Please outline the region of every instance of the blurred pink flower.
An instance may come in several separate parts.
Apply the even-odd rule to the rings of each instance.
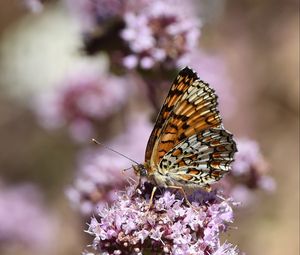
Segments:
[[[96,208],[102,208],[105,204],[113,202],[115,199],[115,193],[117,189],[122,189],[129,183],[128,179],[133,177],[133,171],[129,170],[123,173],[123,170],[131,166],[132,162],[125,158],[112,152],[100,147],[96,149],[88,149],[83,152],[79,158],[78,171],[76,179],[73,186],[67,189],[66,193],[73,206],[78,208],[84,214],[90,214],[95,212]],[[136,161],[142,162],[147,141],[151,131],[152,125],[142,117],[138,116],[130,121],[124,133],[120,135],[108,144],[108,146],[122,153]]]
[[[54,219],[44,207],[40,196],[40,192],[37,188],[30,184],[26,184],[15,186],[6,186],[0,182],[0,247],[13,245],[14,246],[23,246],[30,249],[37,250],[47,250],[54,241],[55,229],[55,223]]]
[[[243,138],[239,138],[237,142],[238,151],[235,156],[235,160],[232,166],[232,174],[236,176],[240,176],[249,174],[252,170],[260,174],[264,174],[266,173],[268,169],[268,165],[262,155],[261,152],[260,148],[257,142],[253,140]]]
[[[155,65],[162,64],[167,67],[175,67],[177,62],[193,49],[197,47],[198,40],[200,33],[200,21],[194,11],[192,1],[176,1],[168,0],[166,1],[157,0],[150,1],[137,11],[133,11],[129,9],[124,13],[125,27],[121,32],[121,36],[128,45],[131,52],[124,59],[123,64],[130,69],[138,67],[145,69],[153,68]]]
[[[176,63],[188,53],[196,48],[200,34],[200,20],[195,10],[195,3],[191,0],[183,2],[178,0],[126,0],[98,0],[94,1],[84,0],[66,0],[71,11],[76,17],[82,30],[85,47],[87,53],[92,54],[98,51],[107,51],[112,59],[117,58],[119,62],[129,69],[136,68],[149,69],[153,67],[163,65],[168,68],[172,68],[176,67]],[[120,40],[115,40],[120,36]]]
[[[130,92],[130,83],[125,78],[121,79],[107,74],[100,75],[96,70],[86,68],[75,71],[68,76],[56,90],[51,93],[40,95],[34,108],[37,113],[40,122],[44,127],[49,129],[56,128],[66,125],[69,127],[70,133],[75,140],[80,141],[90,139],[94,133],[95,127],[98,123],[106,119],[107,117],[121,109],[125,103]]]
[[[240,206],[242,207],[246,207],[249,206],[254,203],[255,199],[255,194],[253,191],[243,184],[239,184],[239,183],[231,186],[230,194],[235,200],[240,202]]]

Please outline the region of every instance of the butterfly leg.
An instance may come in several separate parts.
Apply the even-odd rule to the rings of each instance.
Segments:
[[[135,191],[136,191],[140,188],[141,184],[141,176],[139,176],[137,186],[136,184]]]
[[[190,202],[189,201],[187,197],[186,193],[182,187],[178,186],[167,186],[167,188],[171,188],[179,190],[183,195],[187,203],[190,207],[194,208]]]
[[[156,191],[157,190],[157,186],[154,186],[152,190],[149,202],[148,209],[148,210],[152,207],[153,203],[153,199]]]

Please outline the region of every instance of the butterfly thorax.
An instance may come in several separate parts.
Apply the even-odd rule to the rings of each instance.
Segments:
[[[173,183],[168,180],[168,174],[164,172],[161,171],[163,170],[153,164],[151,165],[149,161],[147,161],[143,164],[133,165],[133,168],[136,175],[140,177],[144,177],[154,185],[162,187],[166,187],[169,185],[173,185]]]

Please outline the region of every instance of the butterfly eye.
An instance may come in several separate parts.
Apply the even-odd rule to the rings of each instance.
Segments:
[[[139,165],[134,165],[132,166],[136,175],[141,176],[147,176],[148,174],[147,170],[144,166],[143,164],[137,164]]]
[[[147,170],[143,164],[140,164],[138,165],[139,171],[140,176],[147,176],[148,174]]]

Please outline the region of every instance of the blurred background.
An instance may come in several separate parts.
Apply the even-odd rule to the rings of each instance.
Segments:
[[[162,7],[158,4],[146,8],[135,4],[124,7],[122,1],[98,1],[78,0],[72,1],[2,0],[0,4],[0,225],[0,254],[56,254],[61,255],[80,254],[92,240],[84,231],[95,207],[113,202],[115,190],[124,188],[127,184],[126,177],[122,176],[121,170],[132,165],[127,160],[93,145],[90,139],[96,137],[110,146],[138,161],[143,161],[145,147],[157,112],[178,70],[187,65],[196,70],[202,79],[209,82],[217,91],[224,124],[237,138],[240,153],[232,175],[227,180],[231,186],[227,193],[243,203],[236,209],[234,227],[224,238],[237,245],[239,249],[247,254],[275,255],[280,254],[298,254],[299,249],[299,1],[201,0],[193,2],[193,15],[185,16],[171,9],[163,23],[160,15]],[[166,23],[174,25],[166,34]],[[133,177],[132,171],[127,171],[127,177]],[[155,34],[155,42],[148,33]]]

